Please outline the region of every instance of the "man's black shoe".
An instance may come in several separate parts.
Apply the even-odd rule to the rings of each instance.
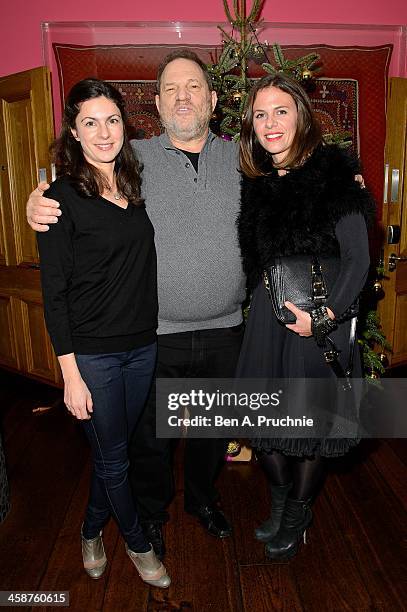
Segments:
[[[162,530],[162,523],[158,521],[142,521],[141,524],[144,534],[147,540],[151,544],[158,559],[162,560],[166,552],[165,547]]]
[[[197,517],[201,523],[211,535],[221,538],[229,537],[232,533],[232,528],[225,516],[222,510],[215,506],[204,506],[187,511]]]

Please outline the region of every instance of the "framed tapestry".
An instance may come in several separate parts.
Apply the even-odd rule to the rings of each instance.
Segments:
[[[383,161],[385,138],[385,107],[388,72],[392,46],[386,45],[375,47],[342,47],[326,45],[281,46],[288,60],[313,52],[320,54],[323,68],[323,77],[316,80],[314,90],[310,95],[325,132],[350,131],[355,152],[359,153],[363,161],[365,180],[373,192],[377,201],[381,203],[383,188]],[[94,45],[88,46],[54,43],[53,47],[58,71],[62,104],[67,93],[74,83],[83,78],[93,76],[107,80],[119,88],[127,101],[127,107],[135,138],[147,138],[159,134],[162,129],[155,106],[155,78],[158,65],[164,56],[178,46],[174,45]],[[181,45],[194,49],[205,62],[212,62],[219,50],[217,46],[201,45]],[[256,77],[262,76],[261,66],[251,62],[249,66],[249,76]]]

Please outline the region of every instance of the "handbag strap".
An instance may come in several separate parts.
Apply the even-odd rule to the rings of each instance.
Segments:
[[[356,338],[356,331],[357,317],[353,316],[350,322],[350,329],[348,349],[349,351],[348,364],[345,370],[338,359],[339,351],[332,340],[328,335],[326,339],[331,346],[330,350],[324,351],[324,356],[326,363],[330,366],[337,377],[343,380],[343,386],[345,390],[351,388],[350,378],[353,371],[354,349]],[[317,256],[313,256],[312,263],[312,298],[318,306],[323,305],[327,297],[327,290],[322,271],[321,265]]]
[[[327,335],[326,339],[329,343],[331,347],[329,350],[324,351],[324,356],[326,363],[330,366],[337,377],[341,379],[344,390],[348,390],[351,389],[351,384],[350,380],[353,368],[354,352],[356,337],[356,331],[357,317],[353,317],[350,322],[349,347],[348,365],[345,371],[338,359],[339,352],[331,338]]]

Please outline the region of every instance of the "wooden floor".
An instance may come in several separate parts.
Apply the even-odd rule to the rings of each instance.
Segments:
[[[171,520],[164,530],[168,549],[166,564],[173,581],[168,592],[144,586],[126,556],[115,525],[111,522],[105,532],[105,542],[109,563],[105,576],[99,582],[88,579],[81,566],[79,532],[86,501],[89,472],[89,452],[77,423],[60,407],[33,415],[32,408],[53,403],[61,392],[0,372],[0,413],[12,495],[12,510],[0,527],[0,590],[57,590],[70,592],[70,610],[77,612],[102,610],[106,612],[137,611],[252,612],[398,611],[407,610],[405,548],[407,496],[406,477],[407,447],[404,441],[365,441],[353,457],[353,465],[334,461],[323,492],[314,504],[314,523],[308,534],[308,543],[290,563],[274,564],[265,560],[262,545],[253,539],[253,527],[267,515],[267,491],[257,464],[229,464],[223,471],[219,484],[224,507],[234,526],[234,537],[221,541],[207,535],[191,516],[184,514],[181,471],[182,452],[176,456],[177,496],[170,508]]]

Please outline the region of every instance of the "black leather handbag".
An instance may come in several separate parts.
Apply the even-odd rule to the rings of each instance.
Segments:
[[[263,273],[265,286],[269,295],[275,315],[281,324],[295,323],[296,319],[295,315],[283,305],[285,301],[289,301],[302,310],[309,312],[324,305],[340,272],[340,258],[299,255],[293,256],[276,257],[269,267]],[[327,337],[327,346],[323,352],[326,363],[330,366],[337,377],[343,380],[343,388],[347,390],[351,389],[350,379],[353,367],[353,357],[356,338],[356,326],[358,311],[358,298],[341,316],[335,318],[336,322],[340,323],[346,320],[351,320],[349,340],[349,351],[347,367],[343,368],[338,359],[339,352],[331,338]]]
[[[270,266],[264,270],[264,283],[270,298],[274,312],[278,320],[283,324],[295,323],[295,315],[283,305],[285,301],[289,301],[302,310],[309,312],[324,305],[340,273],[340,259],[331,257],[319,257],[311,255],[292,255],[294,256],[275,257]],[[352,318],[358,314],[358,301],[355,301],[340,318],[336,318],[338,323]]]

